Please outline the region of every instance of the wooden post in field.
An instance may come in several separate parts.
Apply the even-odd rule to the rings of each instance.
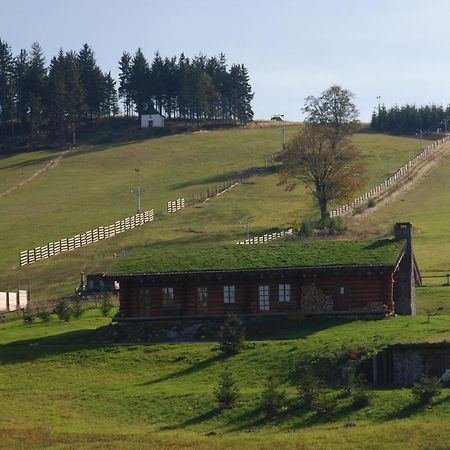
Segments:
[[[28,284],[27,297],[27,307],[30,307],[31,305],[31,280],[28,280]]]
[[[9,284],[7,284],[6,291],[6,311],[9,312],[10,312],[10,308],[9,293]]]

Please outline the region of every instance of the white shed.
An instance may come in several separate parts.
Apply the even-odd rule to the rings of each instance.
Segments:
[[[147,114],[142,114],[141,117],[141,128],[155,127],[164,127],[164,116],[163,116],[157,112],[153,112],[155,113]]]

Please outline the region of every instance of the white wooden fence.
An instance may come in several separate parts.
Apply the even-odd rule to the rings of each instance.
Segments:
[[[64,252],[71,251],[84,246],[91,244],[100,240],[109,238],[126,231],[137,227],[154,220],[154,209],[117,221],[109,226],[102,226],[92,230],[89,230],[82,234],[60,240],[55,242],[51,242],[44,246],[20,252],[20,266],[31,264],[40,260],[46,259]]]
[[[174,201],[168,201],[167,204],[167,212],[169,213],[173,213],[182,209],[184,209],[185,205],[185,200],[184,198],[180,198]]]
[[[29,300],[29,295],[27,290],[19,290],[14,292],[0,292],[0,312],[6,312],[19,310],[27,307]]]
[[[267,243],[273,240],[274,240],[286,237],[286,236],[293,235],[293,230],[292,228],[287,230],[279,232],[275,232],[270,234],[265,234],[261,236],[252,237],[252,238],[241,241],[235,243],[241,245],[244,244],[256,244]]]
[[[335,217],[343,215],[351,211],[356,207],[368,201],[371,197],[375,196],[389,187],[396,183],[398,179],[402,176],[421,160],[425,158],[432,150],[450,140],[450,135],[434,142],[426,147],[416,156],[397,170],[394,174],[377,186],[368,192],[355,199],[349,204],[344,205],[329,212],[329,217]]]

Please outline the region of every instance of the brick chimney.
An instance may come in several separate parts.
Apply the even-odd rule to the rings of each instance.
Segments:
[[[414,259],[412,248],[412,224],[409,222],[403,222],[394,224],[394,237],[397,239],[405,239],[406,243],[404,252],[405,252],[400,262],[397,272],[394,277],[394,302],[395,312],[399,315],[416,315],[415,294]]]

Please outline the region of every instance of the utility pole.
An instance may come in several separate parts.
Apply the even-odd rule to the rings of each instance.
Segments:
[[[136,178],[136,189],[135,187],[134,192],[136,195],[136,213],[139,214],[141,213],[141,188],[140,184],[139,175],[140,170],[137,168],[135,168]]]

